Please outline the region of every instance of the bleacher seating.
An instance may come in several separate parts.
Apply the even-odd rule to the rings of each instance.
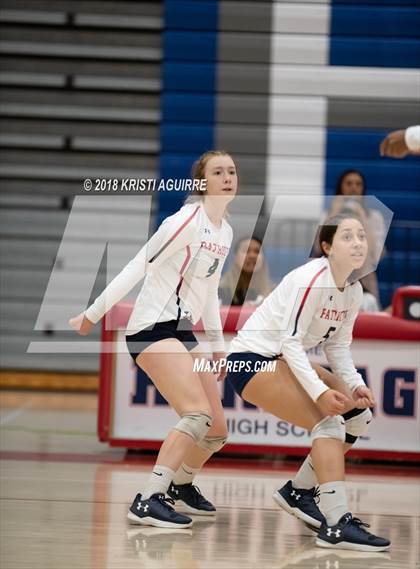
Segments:
[[[86,203],[85,211],[79,214],[78,236],[61,251],[60,246],[74,196],[83,195],[83,178],[149,178],[158,176],[161,69],[162,2],[158,1],[132,2],[49,0],[4,0],[0,11],[2,68],[0,75],[1,92],[0,127],[1,168],[0,205],[2,209],[0,225],[1,285],[1,324],[0,337],[3,367],[24,368],[94,370],[98,368],[98,354],[82,354],[76,358],[70,353],[29,354],[25,352],[30,341],[64,341],[76,337],[60,321],[58,308],[65,306],[70,310],[81,292],[82,283],[89,271],[90,223],[96,215],[113,245],[106,268],[114,274],[138,249],[148,233],[150,201],[146,203],[141,195],[122,204],[111,198],[108,209],[102,202]],[[55,277],[61,284],[56,295],[57,315],[50,305],[48,315],[33,332],[54,263],[56,268]],[[96,295],[105,282],[105,271],[101,267],[92,294]],[[121,229],[121,219],[132,235],[128,236]],[[97,326],[91,338],[98,341],[100,330]]]

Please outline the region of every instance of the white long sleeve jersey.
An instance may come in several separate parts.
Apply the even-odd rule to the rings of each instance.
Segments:
[[[314,401],[328,388],[318,376],[311,366],[306,351],[316,346],[322,346],[328,362],[333,372],[344,380],[352,390],[364,384],[363,379],[354,366],[350,350],[353,326],[363,297],[362,287],[359,282],[347,286],[341,291],[336,287],[327,257],[323,257],[312,261],[288,273],[280,283],[250,317],[231,343],[230,352],[253,352],[269,357],[280,355],[284,358],[299,381]]]
[[[86,318],[96,323],[144,277],[144,282],[136,301],[127,326],[127,334],[131,335],[150,326],[154,323],[186,318],[195,323],[201,318],[208,338],[212,345],[213,351],[224,351],[224,344],[217,292],[223,265],[230,248],[232,240],[232,229],[224,218],[220,227],[216,227],[209,219],[202,202],[184,205],[178,212],[164,220],[156,232],[141,250],[109,284],[103,292],[85,312]]]

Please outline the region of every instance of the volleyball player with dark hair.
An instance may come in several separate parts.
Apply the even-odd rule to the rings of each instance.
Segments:
[[[273,496],[282,508],[319,530],[316,544],[322,547],[352,549],[363,551],[382,551],[390,548],[389,540],[375,536],[364,529],[367,525],[349,512],[344,481],[344,452],[358,436],[365,434],[372,417],[370,408],[374,403],[373,396],[354,366],[350,350],[352,331],[362,298],[362,288],[354,275],[363,268],[368,252],[365,228],[358,218],[350,214],[342,214],[326,220],[319,233],[320,248],[324,255],[290,272],[255,311],[231,343],[227,378],[243,399],[284,420],[308,430],[312,432],[312,450],[294,480],[290,481]],[[322,346],[335,378],[320,366],[311,366],[306,351],[317,346]],[[275,372],[259,371],[261,362],[277,359]],[[319,509],[316,503],[315,483],[319,483]],[[240,372],[230,371],[236,363],[236,370],[241,363],[247,363]],[[326,383],[329,377],[333,379],[330,386]]]

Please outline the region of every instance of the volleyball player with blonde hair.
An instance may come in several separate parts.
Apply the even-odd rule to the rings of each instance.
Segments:
[[[151,379],[155,386],[181,418],[163,442],[147,486],[135,498],[128,513],[129,520],[134,523],[167,528],[187,528],[193,523],[191,518],[178,512],[172,507],[176,498],[190,514],[214,515],[215,509],[191,482],[195,474],[214,452],[223,447],[227,438],[227,428],[217,384],[217,376],[209,372],[194,372],[193,364],[200,348],[191,327],[201,318],[213,352],[213,361],[220,362],[225,358],[224,344],[217,292],[223,265],[231,245],[233,231],[225,218],[227,204],[236,196],[238,182],[235,163],[230,155],[223,151],[208,151],[193,166],[193,179],[206,180],[206,189],[195,191],[179,211],[165,220],[148,242],[112,281],[88,309],[70,321],[70,325],[82,335],[88,334],[94,325],[143,278],[143,285],[135,303],[127,328],[126,337],[128,349],[134,361]],[[164,497],[167,491],[172,498]]]

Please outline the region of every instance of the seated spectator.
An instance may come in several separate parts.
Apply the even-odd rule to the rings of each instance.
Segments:
[[[379,210],[368,208],[365,202],[364,197],[366,193],[366,185],[364,176],[360,171],[352,169],[343,172],[339,177],[336,184],[335,197],[332,201],[328,216],[337,214],[342,211],[350,211],[358,215],[365,227],[368,235],[370,256],[373,265],[378,253],[378,247],[383,247],[386,231],[384,218]],[[365,293],[369,293],[375,297],[379,311],[380,309],[380,302],[378,285],[376,272],[372,271],[360,280]],[[372,302],[367,305],[372,306]]]
[[[268,269],[264,257],[261,240],[256,237],[246,238],[240,240],[236,243],[234,251],[235,255],[231,264],[221,279],[219,290],[219,294],[222,304],[236,306],[247,304],[260,304],[265,297],[270,293],[274,286],[269,277]]]
[[[362,283],[363,291],[363,298],[362,303],[360,307],[360,312],[379,312],[381,311],[377,300],[375,296],[365,289]]]

